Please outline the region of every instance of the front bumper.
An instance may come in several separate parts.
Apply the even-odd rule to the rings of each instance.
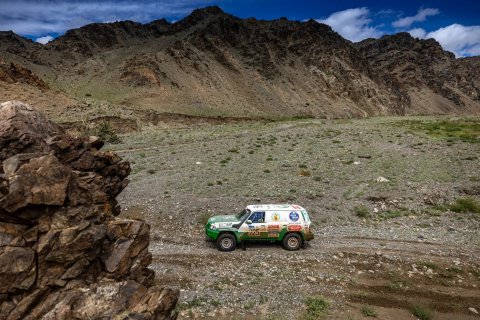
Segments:
[[[215,230],[212,230],[208,228],[205,229],[206,236],[210,239],[215,240],[217,239],[219,235],[219,231]]]

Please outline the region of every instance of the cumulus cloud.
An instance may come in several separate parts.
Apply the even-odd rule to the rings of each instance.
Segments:
[[[416,38],[423,39],[425,38],[427,33],[424,29],[420,28],[415,28],[408,31],[412,36]]]
[[[434,16],[440,13],[439,9],[433,8],[427,8],[423,9],[419,9],[416,15],[412,16],[405,17],[397,20],[392,23],[393,26],[397,28],[406,28],[410,27],[413,23],[425,21],[429,16]]]
[[[445,50],[451,51],[458,57],[480,55],[480,26],[464,26],[460,24],[454,24],[440,28],[434,31],[428,32],[419,28],[413,29],[409,31],[412,36],[424,39],[433,38],[439,42]]]
[[[362,8],[354,8],[336,12],[325,19],[317,19],[316,21],[330,25],[333,29],[344,37],[355,42],[372,37],[378,37],[382,35],[382,32],[375,27],[371,26],[370,10],[363,6]]]
[[[45,44],[53,40],[54,38],[52,36],[48,35],[46,36],[40,37],[35,39],[36,42],[43,44]]]
[[[195,8],[211,4],[215,0],[166,0],[162,1],[148,0],[138,1],[116,0],[107,0],[100,2],[94,2],[90,0],[75,0],[71,1],[49,0],[20,0],[16,1],[0,1],[0,30],[11,30],[19,34],[41,37],[47,34],[60,34],[71,28],[76,28],[92,22],[101,22],[121,20],[131,20],[141,22],[145,22],[164,17],[181,17],[187,14]]]

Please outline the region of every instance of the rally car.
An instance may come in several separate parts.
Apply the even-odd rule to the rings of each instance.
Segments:
[[[222,251],[234,251],[237,245],[250,240],[263,241],[281,241],[285,249],[293,251],[299,249],[305,242],[313,239],[314,235],[311,229],[311,222],[307,211],[302,207],[297,205],[281,204],[271,204],[269,205],[250,205],[236,215],[221,215],[211,217],[206,224],[205,229],[206,234],[209,239],[216,241],[217,248]]]

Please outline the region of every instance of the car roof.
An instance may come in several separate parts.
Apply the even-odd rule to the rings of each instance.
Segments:
[[[304,208],[298,205],[294,204],[257,204],[255,205],[248,205],[246,208],[252,211],[266,210],[283,211],[288,211],[305,210]]]

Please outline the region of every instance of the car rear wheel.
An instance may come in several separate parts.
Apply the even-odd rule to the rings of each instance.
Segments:
[[[283,245],[285,249],[291,251],[295,251],[299,249],[302,245],[302,240],[301,236],[295,233],[290,233],[286,235],[283,240]]]
[[[236,241],[235,236],[229,233],[222,233],[218,238],[216,243],[217,245],[218,250],[223,251],[231,251],[235,250],[236,246]]]

